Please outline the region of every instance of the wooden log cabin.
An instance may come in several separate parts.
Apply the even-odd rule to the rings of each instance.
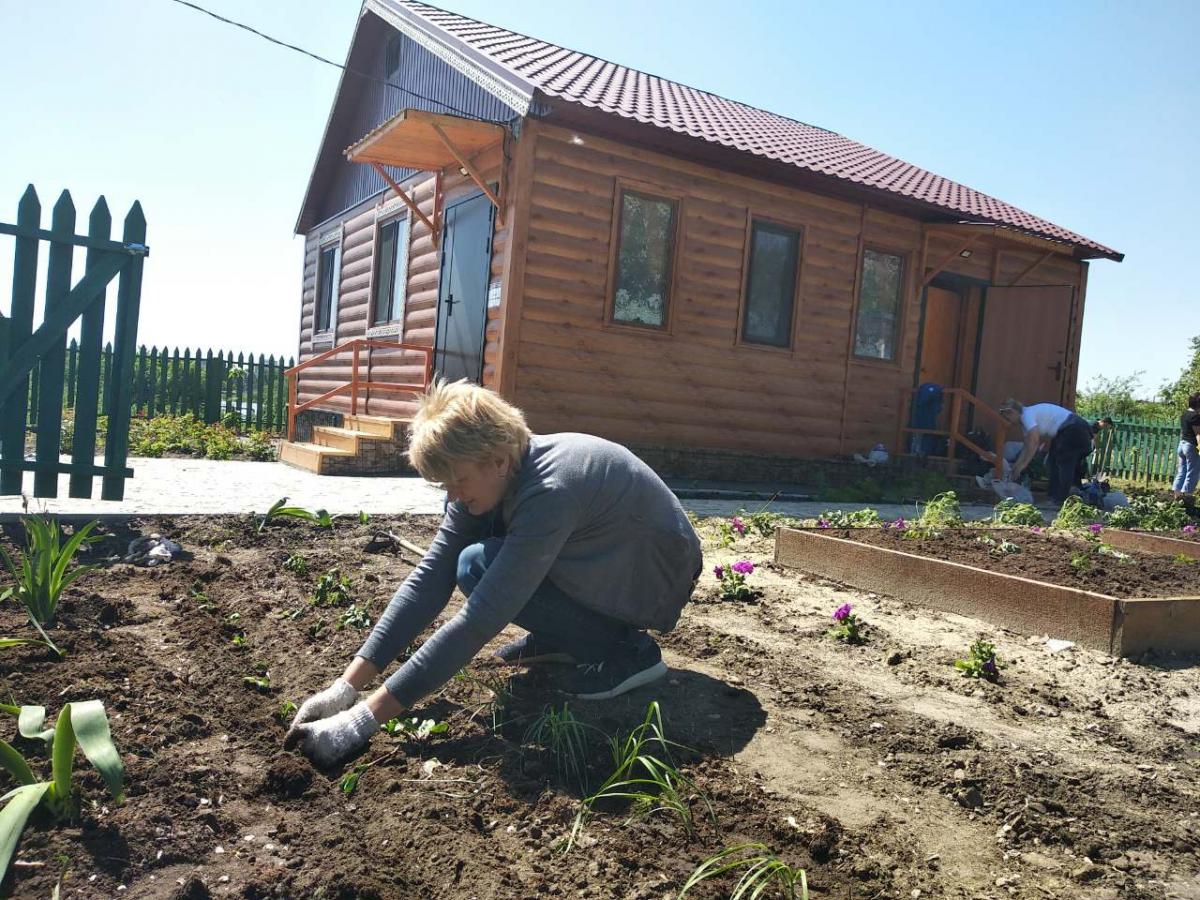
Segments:
[[[731,475],[794,470],[798,460],[836,457],[883,442],[899,453],[910,448],[907,404],[916,385],[936,382],[951,398],[939,427],[954,445],[971,424],[989,424],[1002,397],[1073,404],[1089,260],[1122,260],[1122,254],[1027,212],[829,131],[409,0],[365,0],[296,227],[306,246],[288,461],[326,473],[394,471],[400,463],[404,423],[428,377],[467,378],[492,388],[524,410],[535,432],[585,431],[627,444],[661,468]]]

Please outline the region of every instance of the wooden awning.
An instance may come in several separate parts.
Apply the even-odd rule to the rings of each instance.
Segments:
[[[423,170],[439,170],[451,165],[462,165],[461,157],[469,159],[503,138],[504,129],[498,124],[420,110],[404,109],[372,130],[344,152],[349,161]]]
[[[499,124],[421,110],[404,109],[372,130],[344,152],[349,161],[371,165],[419,218],[429,227],[436,245],[439,239],[437,223],[424,215],[409,195],[388,175],[383,166],[440,172],[450,166],[456,166],[469,176],[496,207],[498,222],[503,226],[503,209],[501,199],[476,169],[471,160],[483,150],[504,140],[505,129]],[[435,207],[435,221],[439,213]]]

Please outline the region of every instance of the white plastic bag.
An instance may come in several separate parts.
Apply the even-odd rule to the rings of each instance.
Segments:
[[[1018,482],[1006,481],[994,481],[991,486],[994,491],[1000,499],[1012,499],[1020,503],[1033,503],[1034,499],[1030,490]]]

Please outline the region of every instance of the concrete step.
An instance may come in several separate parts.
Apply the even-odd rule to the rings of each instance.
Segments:
[[[278,461],[322,475],[326,460],[337,458],[353,458],[356,454],[352,451],[312,443],[284,441],[280,447]]]
[[[349,415],[344,417],[344,425],[345,429],[353,430],[394,440],[398,439],[402,436],[404,428],[409,424],[408,420],[366,415]]]

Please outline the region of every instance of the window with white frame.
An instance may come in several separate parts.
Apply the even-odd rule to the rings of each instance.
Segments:
[[[372,325],[381,325],[402,321],[404,316],[408,267],[409,221],[408,216],[402,216],[380,224],[378,231],[378,249],[376,261],[377,269],[374,281],[374,293],[372,310]]]
[[[314,331],[318,333],[332,331],[334,322],[340,276],[340,262],[341,250],[340,243],[330,243],[320,247],[318,259],[317,285],[314,321]]]

